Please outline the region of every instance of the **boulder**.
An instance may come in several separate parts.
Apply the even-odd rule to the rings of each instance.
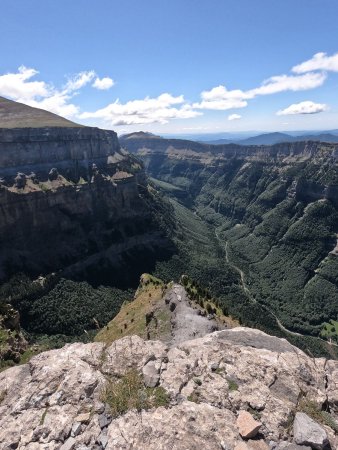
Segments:
[[[236,423],[237,426],[239,430],[240,435],[245,439],[254,438],[257,434],[262,425],[261,423],[255,420],[249,412],[242,410],[239,413]]]
[[[296,444],[303,445],[307,445],[314,449],[321,450],[329,443],[326,431],[317,423],[307,415],[301,412],[297,412],[295,417],[293,429],[294,433],[294,440]]]
[[[159,371],[155,364],[155,361],[150,361],[143,367],[142,371],[144,379],[144,382],[145,386],[150,387],[154,387],[158,384],[160,376]]]

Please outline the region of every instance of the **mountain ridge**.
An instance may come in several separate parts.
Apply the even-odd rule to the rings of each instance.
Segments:
[[[16,102],[0,96],[0,128],[31,128],[54,127],[82,127],[82,126],[60,116],[42,109],[32,107],[22,103]]]

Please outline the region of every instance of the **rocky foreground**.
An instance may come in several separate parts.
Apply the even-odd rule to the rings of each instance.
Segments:
[[[11,368],[0,374],[0,449],[88,450],[145,449],[202,449],[245,450],[327,448],[337,449],[338,440],[335,434],[338,399],[338,362],[311,358],[284,340],[269,336],[257,330],[239,327],[214,333],[170,347],[160,341],[145,341],[136,336],[122,338],[109,346],[99,343],[70,345],[35,356],[28,364]],[[162,406],[153,406],[147,409],[121,409],[121,404],[104,404],[109,388],[111,399],[122,391],[118,387],[130,370],[141,374],[143,394],[148,396],[158,386],[162,396]]]

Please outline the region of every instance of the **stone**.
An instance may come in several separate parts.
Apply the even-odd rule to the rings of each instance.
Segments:
[[[82,427],[81,422],[75,422],[72,427],[71,432],[71,436],[74,437],[81,433],[81,431]]]
[[[98,416],[98,422],[101,429],[102,429],[108,426],[112,421],[112,417],[109,415],[105,413],[103,413]]]
[[[145,386],[150,387],[154,387],[158,384],[160,376],[159,374],[159,370],[156,368],[155,361],[150,361],[143,367],[142,371],[144,379],[144,382]]]
[[[338,375],[338,361],[310,357],[284,340],[278,344],[278,338],[267,335],[260,331],[239,327],[227,330],[226,335],[221,331],[171,346],[159,341],[148,341],[136,336],[127,336],[107,346],[101,343],[75,343],[34,356],[28,364],[13,367],[0,372],[0,442],[6,442],[7,447],[18,445],[25,450],[60,450],[61,445],[76,443],[74,450],[100,449],[111,450],[127,448],[126,441],[139,450],[152,450],[176,448],[212,450],[219,449],[232,450],[239,445],[246,450],[267,450],[267,441],[274,450],[310,450],[288,441],[289,436],[285,427],[290,413],[294,408],[293,398],[282,389],[272,389],[277,378],[295,392],[297,388],[307,392],[309,397],[321,401],[328,394],[330,405],[337,399],[338,391],[334,383]],[[117,379],[133,368],[142,373],[155,373],[157,382],[169,395],[169,405],[141,411],[131,410],[118,417],[111,417],[108,405],[102,404],[102,390],[108,378]],[[255,438],[241,438],[235,421],[248,414],[255,427],[257,423],[247,411],[248,404],[265,407],[259,412],[263,424]],[[338,449],[338,437],[327,427],[327,431],[332,449]],[[306,367],[312,382],[307,385],[309,377],[300,376],[301,366]],[[222,371],[211,371],[211,365],[220,360]],[[323,381],[328,373],[328,392]],[[247,437],[252,429],[241,432]],[[230,390],[229,381],[236,381]],[[164,358],[166,362],[166,370],[162,369]],[[104,348],[106,358],[102,358]]]
[[[210,367],[211,371],[214,372],[219,368],[219,364],[217,363],[212,363]]]
[[[108,440],[107,433],[102,432],[99,437],[98,440],[98,441],[101,445],[103,448],[104,449],[105,449],[108,443]]]
[[[307,445],[314,449],[318,450],[322,450],[328,443],[328,437],[326,431],[317,423],[307,415],[301,412],[297,412],[295,417],[293,429],[294,435],[294,440],[296,444],[303,445]]]
[[[66,442],[60,447],[60,450],[70,450],[74,449],[76,442],[76,441],[73,437],[69,437]]]
[[[81,423],[88,423],[90,421],[90,417],[91,417],[90,413],[82,413],[75,417],[75,421]]]
[[[243,438],[248,439],[256,436],[258,432],[262,425],[261,423],[255,420],[249,412],[242,410],[239,413],[236,423],[237,426],[240,434]]]

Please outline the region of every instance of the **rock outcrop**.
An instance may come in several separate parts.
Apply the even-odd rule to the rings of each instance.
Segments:
[[[220,331],[171,347],[159,341],[146,341],[136,336],[122,338],[108,347],[101,343],[73,344],[35,356],[28,364],[12,368],[0,373],[0,449],[5,450],[16,448],[21,450],[98,449],[114,450],[123,449],[153,450],[158,449],[224,449],[293,449],[320,448],[314,440],[305,437],[307,430],[312,437],[316,426],[327,437],[332,449],[337,448],[337,438],[333,430],[337,416],[338,393],[337,384],[338,362],[311,358],[284,340],[267,335],[257,330],[239,327],[229,330]],[[162,406],[130,409],[126,405],[121,413],[113,414],[110,406],[104,402],[109,396],[121,391],[116,388],[126,374],[132,370],[146,376],[148,386],[141,395],[149,395],[149,389],[161,389]],[[307,404],[317,404],[318,410],[313,431],[302,428],[302,446],[299,440],[298,422],[305,409],[309,415]]]

